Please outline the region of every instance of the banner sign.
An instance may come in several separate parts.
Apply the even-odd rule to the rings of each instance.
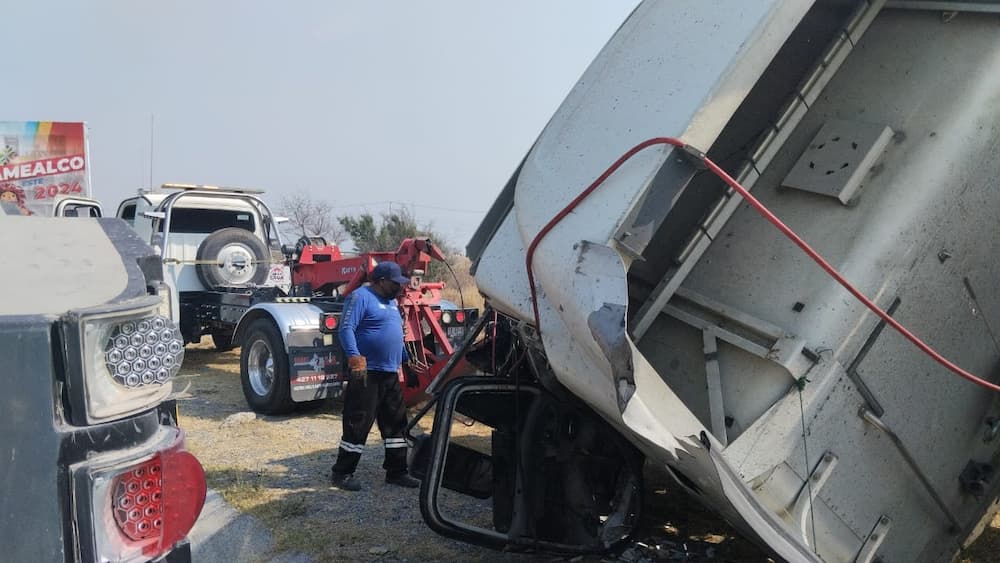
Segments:
[[[85,122],[66,122],[24,121],[18,122],[0,122],[0,204],[7,214],[39,215],[51,215],[56,202],[60,197],[73,195],[89,197],[90,191]]]

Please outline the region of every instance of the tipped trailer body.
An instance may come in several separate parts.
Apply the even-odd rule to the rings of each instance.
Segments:
[[[566,502],[586,496],[543,480],[528,459],[549,460],[568,476],[596,460],[571,432],[531,434],[530,404],[573,405],[577,417],[593,416],[652,463],[667,469],[687,491],[778,556],[788,561],[947,561],[972,539],[994,512],[1000,412],[995,371],[1000,355],[1000,265],[997,261],[1000,159],[1000,3],[851,0],[643,1],[610,40],[548,123],[469,244],[478,286],[528,360],[491,383],[459,381],[439,395],[437,420],[455,410],[495,426],[492,456],[479,460],[492,470],[495,525],[483,528],[454,523],[435,505],[450,447],[436,443],[421,499],[426,518],[437,531],[486,545],[571,550],[587,542],[541,524],[557,511],[524,498],[533,486]],[[718,175],[709,162],[716,163],[815,250],[855,288],[939,354],[986,381],[971,382],[932,357],[865,305]],[[606,548],[630,531],[630,486],[608,485],[613,497],[578,513],[592,546]],[[502,419],[477,398],[489,395],[515,397],[521,415]],[[576,447],[577,460],[538,452],[548,446]],[[500,465],[510,447],[519,452],[520,462]]]

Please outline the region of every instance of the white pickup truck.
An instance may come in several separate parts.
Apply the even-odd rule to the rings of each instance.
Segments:
[[[166,184],[157,192],[143,192],[120,203],[116,213],[160,253],[166,284],[170,289],[172,314],[178,321],[185,343],[199,343],[203,335],[210,335],[218,351],[241,347],[241,383],[248,406],[261,413],[282,413],[313,404],[339,392],[341,383],[339,342],[320,328],[321,314],[339,314],[339,302],[320,303],[308,287],[292,288],[291,266],[306,244],[326,244],[322,239],[302,237],[293,245],[284,244],[277,225],[284,220],[275,216],[259,196],[260,191],[199,185]]]
[[[172,306],[186,342],[197,343],[204,334],[210,334],[218,350],[232,349],[235,325],[245,310],[246,304],[237,306],[227,302],[227,294],[243,296],[254,290],[269,288],[289,289],[289,272],[282,253],[282,242],[277,226],[277,220],[255,190],[197,185],[165,184],[159,191],[141,193],[120,203],[115,215],[131,225],[142,238],[161,251],[166,280],[177,297]]]

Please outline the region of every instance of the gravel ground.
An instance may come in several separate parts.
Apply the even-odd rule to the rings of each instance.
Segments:
[[[439,537],[424,524],[418,508],[416,491],[386,485],[383,481],[381,439],[374,429],[356,474],[367,488],[356,494],[330,488],[327,479],[340,437],[340,401],[327,401],[320,408],[290,416],[259,416],[247,410],[240,387],[238,350],[221,354],[204,344],[188,347],[184,367],[174,386],[189,449],[203,462],[210,487],[228,503],[270,532],[270,541],[245,541],[239,556],[240,561],[293,561],[297,563],[337,561],[457,561],[480,562],[521,561],[567,561],[555,556],[503,553]],[[647,470],[645,515],[635,541],[611,554],[573,558],[568,561],[657,561],[664,560],[758,562],[771,560],[754,545],[736,535],[730,528],[674,488],[667,477]],[[996,521],[959,561],[966,563],[1000,561],[1000,521]],[[456,500],[444,502],[444,511],[465,521],[488,520],[488,505],[479,505],[455,494]]]

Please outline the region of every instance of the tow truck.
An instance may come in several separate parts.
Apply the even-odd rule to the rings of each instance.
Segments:
[[[442,309],[441,291],[445,288],[444,282],[426,282],[422,278],[432,260],[445,261],[445,257],[427,237],[403,240],[396,252],[369,252],[345,258],[337,247],[319,239],[302,238],[290,254],[292,287],[288,295],[253,303],[253,294],[228,294],[228,305],[243,311],[236,326],[234,340],[241,346],[241,376],[244,394],[249,405],[260,413],[288,412],[297,402],[305,406],[338,393],[344,383],[343,353],[335,333],[345,297],[365,283],[377,263],[386,260],[397,262],[410,281],[398,297],[406,347],[411,361],[405,368],[403,387],[404,402],[409,406],[425,400],[424,389],[447,363],[455,348],[455,343],[464,339],[465,331],[479,321],[479,310],[472,308]],[[460,365],[458,371],[468,370],[468,365]]]
[[[258,189],[165,183],[158,192],[143,192],[120,203],[116,214],[159,250],[171,299],[170,305],[186,343],[197,343],[207,333],[221,352],[240,347],[242,388],[248,405],[257,412],[275,414],[312,406],[340,392],[344,381],[341,349],[335,333],[344,297],[365,283],[372,268],[383,259],[397,261],[411,281],[398,298],[406,334],[406,344],[411,360],[405,371],[404,400],[410,405],[426,399],[423,390],[444,365],[469,328],[480,320],[477,308],[447,307],[441,296],[445,282],[423,280],[432,260],[446,261],[439,248],[426,237],[403,240],[398,249],[345,256],[338,247],[319,237],[302,237],[293,244],[283,241],[278,225],[282,222],[261,198]],[[463,361],[458,371],[469,369]]]
[[[639,4],[584,73],[516,170],[467,248],[499,337],[491,360],[479,364],[486,377],[457,378],[447,385],[429,384],[435,411],[432,437],[415,442],[428,461],[419,497],[427,524],[444,535],[500,549],[575,552],[610,548],[634,530],[641,505],[641,460],[670,473],[681,488],[784,561],[950,561],[983,529],[997,509],[1000,422],[998,261],[1000,54],[997,1],[849,0],[646,1]],[[461,518],[441,498],[452,490],[487,500],[492,517]],[[470,447],[456,438],[458,414],[490,428],[488,440]]]

